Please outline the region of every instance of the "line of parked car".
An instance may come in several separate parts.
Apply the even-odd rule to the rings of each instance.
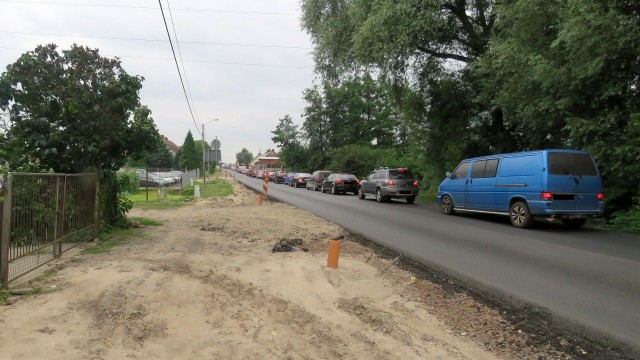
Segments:
[[[135,169],[138,176],[139,182],[139,187],[159,187],[172,186],[181,182],[182,178],[182,171],[156,172],[147,172],[143,169]]]
[[[507,215],[514,226],[524,228],[532,227],[535,217],[551,220],[559,219],[566,227],[576,229],[582,227],[588,218],[602,215],[604,211],[604,199],[601,175],[592,155],[584,151],[565,149],[547,149],[532,151],[492,155],[462,160],[453,172],[447,172],[438,189],[437,200],[443,214],[451,215],[457,212],[468,212]],[[276,169],[259,170],[250,175],[293,187],[338,194],[354,193],[362,200],[371,195],[379,202],[385,202],[391,199],[404,199],[411,205],[419,194],[419,183],[408,168],[379,167],[360,180],[351,174],[319,170],[312,173],[298,172],[288,172]]]
[[[413,204],[419,193],[419,182],[414,177],[410,169],[406,168],[400,168],[378,167],[361,180],[352,174],[319,170],[312,173],[300,172],[288,172],[277,169],[255,170],[248,169],[240,172],[252,177],[267,179],[275,183],[297,188],[302,187],[308,190],[320,191],[324,193],[330,193],[334,195],[351,193],[357,195],[360,199],[364,199],[368,196],[373,196],[379,202],[386,202],[392,199],[405,199],[408,204]]]

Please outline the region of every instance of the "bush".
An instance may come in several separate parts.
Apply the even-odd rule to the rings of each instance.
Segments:
[[[118,193],[132,193],[136,191],[139,187],[139,179],[137,174],[135,170],[128,169],[130,170],[118,171],[116,174],[116,180],[118,188]]]
[[[328,170],[339,172],[347,172],[355,175],[361,177],[368,175],[371,171],[380,166],[388,166],[393,167],[400,166],[404,166],[398,158],[395,149],[385,148],[376,148],[365,145],[348,145],[334,150],[330,152],[330,157],[334,160],[328,165]]]
[[[612,214],[611,218],[609,222],[617,230],[635,233],[640,233],[640,205],[636,205],[627,211],[620,211]]]

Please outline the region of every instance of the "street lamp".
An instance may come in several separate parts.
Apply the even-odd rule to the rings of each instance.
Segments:
[[[205,164],[205,126],[213,122],[219,121],[218,117],[207,122],[202,124],[202,133],[201,131],[202,137],[202,163],[203,183],[206,183]]]

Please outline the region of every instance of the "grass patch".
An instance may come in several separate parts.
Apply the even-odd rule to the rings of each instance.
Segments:
[[[52,269],[48,269],[44,271],[43,276],[47,278],[55,276],[58,272],[58,269],[54,268]]]
[[[163,224],[161,222],[151,219],[140,217],[133,217],[129,219],[138,223],[141,225],[148,226],[162,226]]]
[[[437,189],[438,188],[431,188],[427,190],[421,190],[421,191],[416,199],[417,202],[422,203],[433,203],[436,201]]]
[[[147,194],[147,189],[141,189],[127,196],[133,203],[134,208],[147,209],[164,209],[175,208],[187,205],[194,201],[194,186],[189,185],[181,189],[167,189],[167,195],[166,199],[160,200],[156,189],[149,189]],[[208,198],[225,197],[234,193],[232,185],[228,181],[220,180],[217,176],[204,183],[200,182],[196,183],[200,188],[201,198]]]
[[[0,305],[6,305],[9,297],[18,295],[20,296],[24,296],[40,294],[46,294],[55,292],[60,290],[56,287],[47,287],[43,288],[33,288],[11,289],[4,289],[0,290]]]
[[[112,228],[101,231],[100,235],[96,244],[86,248],[81,252],[84,254],[96,254],[109,253],[112,249],[125,243],[132,239],[140,238],[144,235],[140,232],[133,229]]]

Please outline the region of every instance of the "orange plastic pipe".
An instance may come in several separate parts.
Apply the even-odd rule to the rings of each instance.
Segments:
[[[329,240],[328,250],[328,254],[327,267],[334,268],[338,268],[338,264],[340,249],[340,241],[338,240]]]

